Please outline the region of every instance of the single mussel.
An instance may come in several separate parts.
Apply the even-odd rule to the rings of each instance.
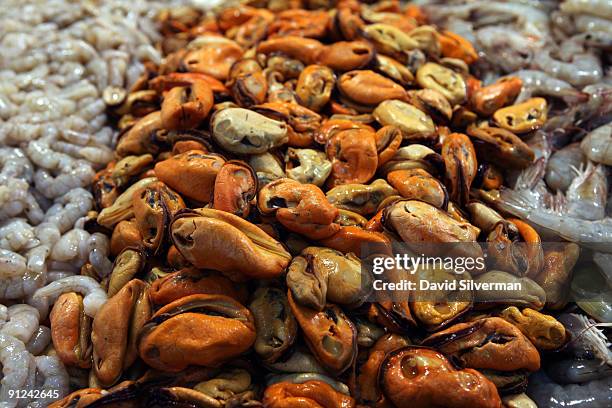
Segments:
[[[332,169],[332,163],[328,160],[325,153],[312,149],[300,149],[288,148],[285,159],[286,165],[286,174],[288,178],[298,181],[304,184],[313,184],[321,188],[330,174]]]
[[[308,346],[317,359],[326,369],[339,375],[350,367],[354,360],[357,352],[356,333],[355,326],[339,307],[328,303],[322,311],[320,311],[301,305],[294,300],[290,289],[287,296],[290,307],[301,329]]]
[[[287,123],[271,119],[261,114],[251,110],[240,108],[226,108],[214,113],[211,119],[210,126],[214,140],[224,149],[230,152],[240,154],[252,154],[263,153],[272,148],[280,146],[288,142]]]
[[[362,184],[344,184],[330,189],[326,194],[327,200],[337,208],[352,211],[362,215],[368,215],[376,212],[381,202],[389,196],[397,195],[397,191],[383,179],[377,179],[368,185]]]
[[[155,313],[142,329],[138,348],[140,356],[149,366],[162,371],[180,371],[190,365],[200,365],[208,367],[216,367],[247,351],[255,341],[255,325],[250,311],[235,300],[226,296],[198,294],[184,297],[162,307]]]
[[[335,390],[325,382],[313,380],[302,383],[279,382],[266,388],[264,395],[263,402],[265,407],[273,408],[294,407],[300,406],[309,407],[344,408],[355,408],[355,402],[353,398],[348,395]]]
[[[408,346],[389,353],[382,362],[378,377],[380,386],[386,398],[396,406],[409,406],[415,408],[445,407],[462,408],[498,408],[502,406],[501,400],[494,384],[476,370],[468,368],[458,369],[441,353],[431,349],[412,346]]]
[[[51,331],[51,337],[53,345],[58,356],[64,365],[85,368],[91,367],[91,360],[92,348],[90,338],[91,334],[92,318],[84,314],[83,297],[80,293],[73,292],[61,294],[54,304],[49,316]]]
[[[250,212],[251,202],[255,197],[257,190],[257,178],[253,169],[247,164],[241,161],[231,160],[223,165],[215,178],[213,198],[213,208],[231,213],[240,217],[246,218]]]
[[[220,155],[197,150],[192,150],[169,157],[165,160],[157,162],[155,166],[155,173],[158,178],[169,187],[185,197],[204,203],[208,203],[211,199],[213,195],[215,180],[225,161]]]
[[[532,149],[518,137],[511,132],[501,128],[491,127],[479,127],[471,125],[467,130],[468,135],[470,136],[479,157],[483,160],[495,163],[501,163],[512,168],[521,169],[528,167],[533,162],[535,155]]]
[[[142,245],[153,254],[156,254],[162,245],[167,235],[167,230],[170,219],[180,210],[186,207],[182,198],[175,192],[162,182],[157,182],[134,192],[132,199],[132,204],[135,220],[135,224],[139,230],[142,241]]]
[[[264,363],[272,364],[278,361],[285,351],[293,345],[297,337],[297,330],[298,326],[289,306],[285,292],[278,288],[268,286],[258,288],[255,292],[252,300],[248,307],[253,315],[256,329],[256,339],[254,345],[255,351]]]
[[[123,371],[133,364],[138,355],[137,344],[140,331],[151,315],[151,307],[148,295],[147,285],[141,280],[133,279],[120,290],[103,305],[96,315],[93,322],[91,339],[93,346],[93,371],[99,384],[106,387],[113,385],[120,377]]]
[[[500,312],[499,317],[513,324],[540,350],[555,350],[564,345],[567,339],[567,334],[564,326],[552,316],[544,314],[529,308],[525,308],[521,310],[514,306],[510,306]]]
[[[307,65],[300,74],[296,86],[296,93],[301,103],[308,108],[314,111],[319,112],[329,101],[336,82],[334,72],[328,67],[320,65]]]
[[[540,356],[536,348],[517,327],[501,318],[495,317],[489,317],[470,322],[456,324],[442,331],[436,333],[423,340],[422,345],[434,347],[438,350],[464,367],[482,370],[491,370],[505,372],[511,372],[524,370],[531,371],[537,371],[540,367]]]
[[[115,259],[111,273],[108,278],[107,291],[108,296],[112,297],[116,294],[141,271],[142,271],[146,263],[146,258],[144,253],[140,250],[134,247],[128,247],[120,252]]]
[[[435,133],[436,129],[434,122],[426,113],[414,106],[404,101],[395,99],[396,100],[386,100],[382,102],[374,109],[373,114],[377,121],[383,126],[392,125],[398,127],[402,132],[405,140],[411,141],[426,140],[432,141],[437,137]]]
[[[302,251],[301,255],[294,258],[289,266],[287,274],[287,286],[291,291],[296,302],[321,312],[328,302],[353,308],[359,306],[367,297],[367,288],[371,286],[371,278],[366,272],[362,271],[361,262],[354,254],[344,254],[333,249],[318,247],[308,247]]]
[[[157,306],[162,306],[186,296],[198,294],[225,295],[243,303],[247,297],[245,288],[215,271],[207,270],[201,270],[191,267],[186,267],[175,272],[166,274],[158,278],[153,281],[149,290],[151,301]]]
[[[290,179],[280,179],[263,186],[258,195],[258,207],[262,214],[274,214],[277,220],[288,229],[315,240],[326,238],[335,234],[341,227],[333,222],[338,214],[338,209],[328,202],[322,190],[311,184],[303,184]]]
[[[426,171],[420,168],[390,171],[386,176],[389,182],[399,193],[403,197],[409,199],[414,199],[423,201],[442,209],[446,209],[449,201],[448,193],[444,185],[437,179],[433,177]]]
[[[192,210],[186,210],[178,214],[170,225],[171,238],[178,251],[194,266],[201,269],[213,269],[221,272],[233,280],[240,281],[251,278],[269,278],[279,276],[290,262],[291,256],[282,245],[252,223],[232,214],[214,209],[201,208]],[[233,246],[228,246],[226,242],[232,242]]]

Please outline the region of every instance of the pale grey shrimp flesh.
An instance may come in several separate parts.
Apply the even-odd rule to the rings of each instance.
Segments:
[[[557,190],[565,192],[572,182],[575,177],[575,175],[571,168],[579,168],[584,165],[586,159],[579,144],[573,143],[553,153],[547,163],[545,178],[546,183],[553,191]]]
[[[588,99],[588,95],[575,89],[570,83],[551,76],[545,72],[534,70],[520,70],[508,75],[518,77],[522,80],[522,86],[521,91],[516,100],[516,103],[524,101],[534,96],[550,96],[560,98],[567,102],[569,106],[578,102],[582,102]]]
[[[589,161],[587,165],[584,169],[573,169],[578,173],[567,190],[567,211],[570,216],[593,221],[603,219],[605,214],[608,191],[607,171],[605,167],[601,165],[594,165]]]
[[[72,292],[78,292],[84,295],[83,304],[84,302],[84,313],[93,318],[101,306],[106,302],[107,298],[106,292],[96,280],[90,277],[84,276],[69,276],[55,281],[36,291],[33,296],[33,300],[42,299],[51,304],[63,293]]]

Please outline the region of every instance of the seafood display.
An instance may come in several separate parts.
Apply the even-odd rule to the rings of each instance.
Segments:
[[[605,1],[429,1],[283,0],[205,1],[9,2],[0,12],[0,407],[254,407],[357,408],[450,407],[612,407],[612,203],[609,198],[609,168],[612,164],[612,3]]]

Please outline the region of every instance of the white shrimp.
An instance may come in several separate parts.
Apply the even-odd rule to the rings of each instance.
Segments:
[[[588,14],[601,17],[612,20],[612,5],[609,0],[565,0],[560,6],[560,10],[569,14]]]
[[[487,59],[492,62],[501,70],[505,72],[511,72],[519,70],[528,66],[541,46],[539,43],[513,29],[508,27],[492,26],[487,26],[476,31],[476,39],[487,55]]]
[[[22,178],[28,180],[28,181],[32,179],[33,171],[33,166],[21,148],[2,147],[0,150],[0,183],[1,183],[9,178]]]
[[[41,221],[44,216],[43,212],[35,198],[29,191],[29,184],[26,180],[14,178],[10,178],[5,182],[0,184],[0,220],[3,220],[25,214],[31,223],[37,223]]]
[[[106,235],[99,233],[92,233],[88,242],[89,261],[92,266],[100,278],[104,278],[110,274],[112,270],[113,262],[108,258],[110,251],[110,243],[109,239]]]
[[[583,171],[574,168],[578,175],[574,178],[567,191],[567,209],[570,216],[592,221],[604,218],[608,193],[606,171],[605,167],[601,165],[594,165],[589,161],[586,167]]]
[[[2,365],[3,378],[0,382],[0,399],[3,403],[3,407],[15,407],[20,406],[26,401],[20,401],[14,398],[9,398],[9,390],[29,390],[34,389],[35,384],[36,366],[34,358],[26,349],[24,343],[12,336],[0,333],[0,362]]]
[[[35,333],[31,337],[29,341],[26,345],[27,350],[33,355],[38,355],[42,353],[47,347],[51,341],[51,332],[50,328],[46,326],[40,325]]]
[[[501,189],[499,197],[491,199],[491,203],[501,210],[523,219],[532,224],[543,234],[559,236],[569,241],[583,245],[601,252],[612,253],[612,218],[606,218],[595,221],[587,221],[558,212],[553,208],[548,208],[536,199],[542,197],[534,195],[530,190]]]
[[[33,296],[33,300],[45,298],[48,303],[53,303],[61,294],[69,292],[78,292],[83,294],[84,311],[89,317],[94,317],[99,309],[107,301],[107,294],[97,281],[90,277],[84,276],[71,276],[53,282],[35,292]]]
[[[26,304],[18,304],[8,307],[8,320],[0,330],[0,333],[12,336],[25,343],[29,342],[32,337],[38,330],[40,316],[38,311],[33,307]]]
[[[612,34],[612,26],[609,19],[608,19],[593,15],[574,15],[574,22],[575,28],[578,32],[587,33],[592,32],[590,33],[602,32],[609,35]]]
[[[87,186],[92,182],[95,172],[90,163],[83,160],[76,160],[68,166],[62,169],[61,173],[56,176],[44,169],[39,169],[34,175],[34,182],[37,189],[47,198],[55,198],[63,195],[74,189]]]
[[[592,161],[608,165],[612,165],[612,124],[609,123],[598,128],[592,131],[585,137],[581,143],[581,147],[585,155]]]
[[[547,163],[545,179],[547,185],[554,191],[558,190],[559,191],[565,192],[572,182],[575,176],[571,169],[574,168],[580,168],[585,162],[585,157],[578,143],[573,143],[553,153]]]
[[[43,377],[44,382],[36,388],[41,390],[41,393],[44,397],[39,398],[29,404],[28,408],[43,408],[48,406],[55,400],[63,398],[70,392],[69,383],[69,375],[61,361],[57,356],[39,356],[34,358],[38,370],[38,374]],[[52,395],[55,391],[57,395]]]
[[[566,329],[571,335],[570,342],[563,348],[573,353],[575,358],[590,359],[595,359],[604,364],[612,366],[612,352],[610,349],[610,345],[605,334],[597,327],[610,327],[612,324],[606,323],[597,323],[586,316],[581,314],[568,313],[564,313],[558,316],[558,320],[564,325]]]
[[[15,251],[25,250],[37,246],[40,242],[36,236],[35,229],[22,218],[16,218],[0,223],[0,248]]]
[[[603,76],[603,71],[600,60],[596,55],[586,52],[573,54],[570,61],[563,61],[553,58],[550,50],[542,50],[534,55],[533,62],[534,67],[538,68],[547,73],[557,78],[565,81],[575,86],[583,86],[600,82]]]
[[[72,261],[77,262],[82,265],[89,255],[89,248],[88,241],[90,237],[89,233],[82,229],[76,228],[69,231],[61,237],[59,241],[56,243],[51,252],[51,259],[55,261],[64,261],[62,262]]]
[[[534,96],[551,96],[561,98],[569,104],[585,101],[588,97],[588,95],[579,91],[567,82],[553,77],[542,71],[530,70],[521,70],[508,75],[519,77],[522,81],[522,86],[521,91],[515,103],[522,102]]]
[[[56,200],[54,205],[48,210],[45,216],[45,221],[54,225],[58,228],[61,233],[65,232],[72,227],[79,218],[84,216],[93,206],[93,196],[87,191],[81,188],[76,188],[71,190],[60,198]]]
[[[46,277],[46,269],[45,260],[49,250],[47,246],[40,246],[31,249],[26,253],[26,257],[16,253],[2,249],[0,249],[0,299],[19,299],[31,294],[45,283]]]

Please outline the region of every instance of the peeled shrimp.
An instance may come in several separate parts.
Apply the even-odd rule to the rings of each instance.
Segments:
[[[33,296],[34,300],[39,299],[43,299],[52,304],[61,294],[69,292],[78,292],[84,295],[83,301],[85,314],[94,318],[99,308],[107,301],[107,294],[97,281],[90,277],[84,276],[69,276],[55,281],[36,291]]]
[[[34,227],[28,224],[26,220],[22,218],[15,218],[0,224],[0,248],[6,249],[12,251],[18,251],[31,248],[39,244],[40,241],[36,238]]]
[[[36,365],[34,358],[26,349],[24,343],[12,336],[0,333],[0,362],[2,365],[3,378],[0,382],[0,401],[2,401],[2,407],[15,407],[20,406],[22,402],[13,398],[9,398],[9,390],[25,390],[34,389],[35,385]]]
[[[55,198],[63,195],[75,189],[89,185],[92,181],[95,174],[94,170],[88,162],[81,160],[76,160],[67,167],[63,168],[61,173],[55,176],[47,170],[43,169],[39,169],[34,175],[34,182],[37,189],[47,198]]]
[[[51,339],[51,331],[49,327],[40,325],[38,329],[32,336],[29,341],[26,345],[27,350],[33,355],[38,355],[42,353],[47,347],[50,343]]]
[[[45,215],[45,221],[55,225],[62,233],[71,228],[79,218],[84,216],[93,206],[93,196],[87,191],[81,188],[75,188],[55,201],[55,204],[49,209]]]
[[[609,0],[565,0],[560,6],[560,10],[569,14],[588,14],[601,17],[612,20],[612,5]]]
[[[40,317],[38,311],[33,307],[26,304],[18,304],[8,307],[8,321],[4,324],[0,330],[0,333],[12,336],[18,339],[24,343],[28,343],[34,334],[38,331]]]
[[[70,392],[69,383],[69,375],[64,366],[57,356],[39,356],[34,358],[38,370],[38,374],[44,378],[43,384],[36,388],[42,390],[41,394],[46,397],[37,399],[28,405],[29,408],[43,408],[49,406],[54,400],[63,398]],[[53,396],[53,392],[57,392],[57,396]]]

